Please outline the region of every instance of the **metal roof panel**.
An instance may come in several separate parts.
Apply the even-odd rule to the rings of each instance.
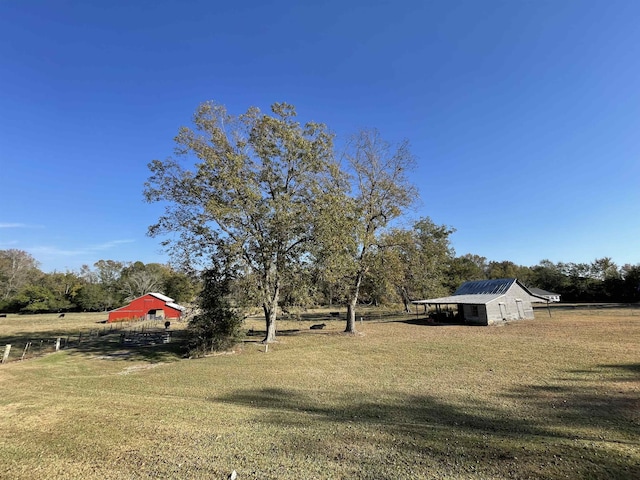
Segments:
[[[459,295],[467,295],[471,294],[475,295],[482,294],[505,294],[516,281],[515,277],[510,279],[495,279],[489,280],[469,281],[464,283],[454,292],[454,296]]]

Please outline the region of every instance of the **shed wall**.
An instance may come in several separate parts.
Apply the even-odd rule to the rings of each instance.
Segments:
[[[509,321],[525,319],[534,319],[534,314],[530,295],[521,287],[516,283],[506,292],[504,296],[487,304],[487,316],[489,325],[500,323],[504,321]]]

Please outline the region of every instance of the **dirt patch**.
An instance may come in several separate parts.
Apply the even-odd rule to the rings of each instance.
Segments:
[[[140,371],[155,368],[159,366],[165,364],[163,363],[151,363],[153,364],[148,364],[131,366],[126,368],[122,371],[117,374],[119,375],[126,375]]]

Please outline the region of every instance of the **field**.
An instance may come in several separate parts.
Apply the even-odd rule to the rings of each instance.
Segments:
[[[249,336],[231,353],[190,360],[181,358],[177,344],[137,347],[118,344],[118,334],[108,334],[83,346],[0,366],[0,479],[52,478],[105,479],[129,478],[224,479],[235,469],[239,479],[561,479],[640,479],[640,308],[578,308],[536,312],[537,319],[493,327],[434,326],[414,317],[367,312],[365,323],[358,322],[359,335],[344,335],[344,323],[321,314],[299,321],[279,321],[279,341],[266,351],[259,334]],[[25,339],[33,333],[53,336],[95,328],[97,316],[70,315],[63,319],[43,316],[0,318],[0,345]],[[246,331],[265,328],[259,319],[247,319]],[[321,320],[328,325],[324,330],[309,330],[310,325]]]

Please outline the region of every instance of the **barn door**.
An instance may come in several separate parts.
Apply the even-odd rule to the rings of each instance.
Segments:
[[[500,313],[501,317],[503,320],[507,320],[507,309],[505,304],[503,303],[499,303]]]
[[[524,307],[523,304],[522,300],[518,299],[516,299],[516,303],[518,312],[518,315],[519,319],[524,319],[525,317]]]

